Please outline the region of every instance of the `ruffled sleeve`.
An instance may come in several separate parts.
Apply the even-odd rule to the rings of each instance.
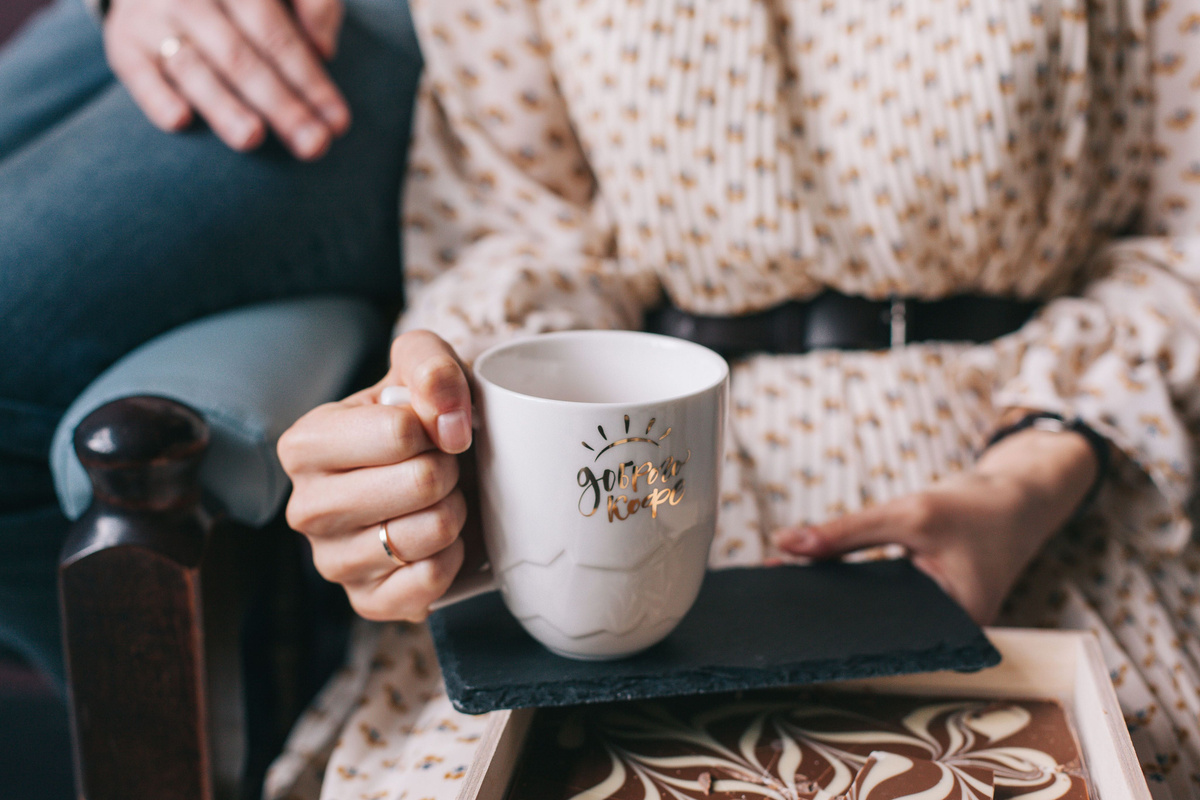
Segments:
[[[1196,475],[1195,443],[1200,432],[1200,119],[1200,14],[1194,4],[1149,4],[1147,37],[1154,104],[1154,151],[1147,196],[1138,226],[1144,235],[1118,239],[1104,248],[1087,267],[1087,280],[1079,295],[1055,300],[1028,327],[991,347],[974,349],[966,360],[965,384],[982,396],[990,396],[998,414],[1008,408],[1034,408],[1079,417],[1107,438],[1123,456],[1099,502],[1101,510],[1128,532],[1129,543],[1151,556],[1176,554],[1193,534],[1188,509]]]
[[[639,328],[644,310],[658,300],[659,283],[653,274],[622,265],[615,256],[614,232],[597,197],[595,184],[551,71],[549,47],[540,36],[535,7],[528,2],[470,4],[448,0],[420,0],[411,4],[427,67],[418,102],[404,217],[405,261],[408,306],[400,321],[400,329],[429,328],[444,337],[469,361],[496,341],[545,331],[578,328]]]

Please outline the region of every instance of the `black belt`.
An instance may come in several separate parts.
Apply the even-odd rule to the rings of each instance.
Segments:
[[[802,353],[817,349],[880,350],[917,342],[937,341],[982,343],[1016,331],[1038,310],[1040,302],[974,295],[958,295],[936,300],[895,299],[874,300],[827,291],[809,300],[788,302],[761,312],[735,317],[698,316],[668,305],[650,312],[646,321],[646,330],[698,342],[731,359],[754,352],[781,353]]]

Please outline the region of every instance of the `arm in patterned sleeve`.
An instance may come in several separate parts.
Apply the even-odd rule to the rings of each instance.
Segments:
[[[988,364],[975,378],[990,372],[999,385],[975,387],[980,391],[992,391],[996,408],[1038,408],[1080,418],[1111,441],[1121,454],[1110,488],[1100,497],[1103,510],[1130,532],[1130,543],[1152,554],[1171,554],[1185,545],[1193,530],[1186,508],[1196,479],[1195,443],[1200,432],[1200,119],[1200,11],[1195,4],[1171,3],[1148,7],[1148,39],[1154,102],[1154,150],[1147,199],[1141,214],[1142,235],[1118,240],[1104,249],[1089,268],[1094,277],[1079,296],[1052,301],[1034,323],[987,354],[976,352]]]
[[[534,4],[528,2],[469,4],[447,0],[416,1],[412,6],[427,69],[418,104],[414,146],[405,198],[405,260],[410,305],[400,321],[400,329],[429,328],[444,337],[468,362],[491,343],[519,335],[573,328],[638,328],[644,310],[658,300],[659,286],[655,276],[623,267],[616,259],[612,226],[606,222],[593,178],[552,75],[548,48],[539,36]]]

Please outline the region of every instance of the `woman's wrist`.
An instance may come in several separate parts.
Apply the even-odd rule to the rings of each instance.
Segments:
[[[1026,413],[1016,421],[1000,429],[980,456],[976,466],[977,473],[1008,479],[1019,487],[1030,509],[1038,515],[1038,520],[1055,530],[1070,521],[1089,505],[1102,482],[1107,464],[1101,447],[1107,447],[1097,436],[1095,440],[1079,427],[1064,423],[1052,429],[1033,424],[1038,415]]]

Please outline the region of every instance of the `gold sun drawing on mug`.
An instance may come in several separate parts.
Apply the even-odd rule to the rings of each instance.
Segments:
[[[584,440],[581,445],[588,450],[596,453],[594,461],[598,460],[601,455],[613,448],[621,445],[640,442],[648,443],[660,448],[659,443],[671,434],[673,428],[669,427],[657,439],[651,438],[651,431],[656,423],[657,418],[651,418],[645,429],[644,435],[627,436],[609,443],[608,436],[605,432],[603,426],[598,425],[597,429],[601,437],[607,444],[598,451]],[[628,415],[624,415],[624,431],[628,435],[630,427],[630,419]]]

